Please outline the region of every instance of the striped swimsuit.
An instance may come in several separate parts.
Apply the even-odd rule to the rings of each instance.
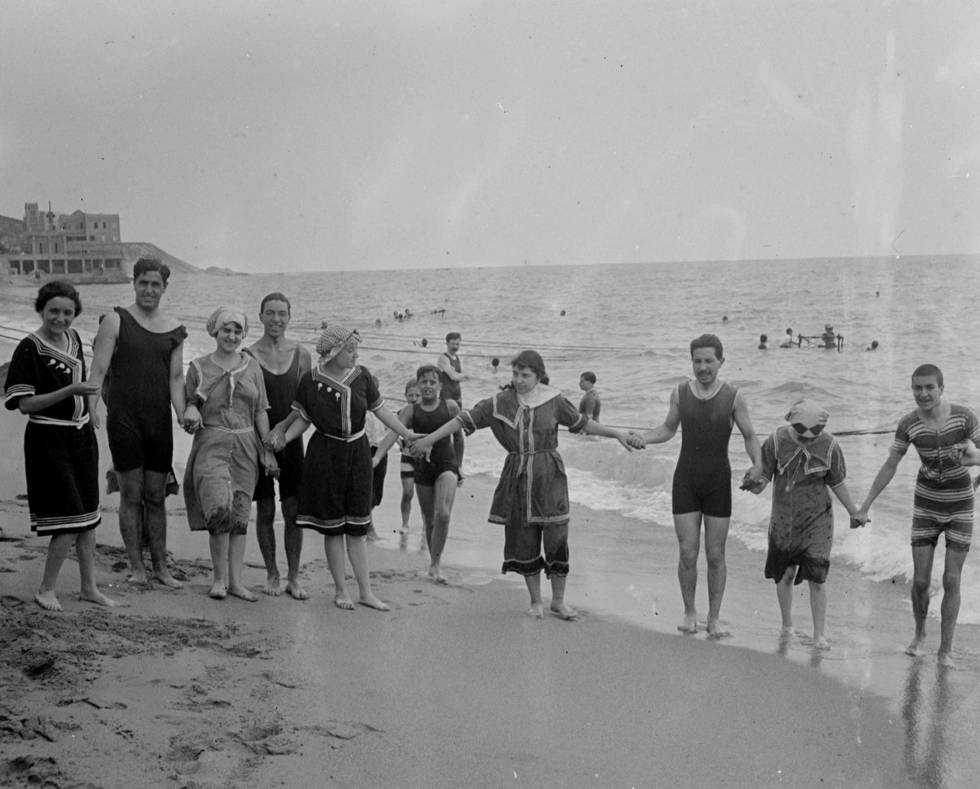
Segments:
[[[974,493],[969,472],[956,459],[953,448],[956,443],[968,438],[980,443],[980,423],[971,409],[951,404],[949,416],[938,430],[924,424],[916,411],[907,414],[898,424],[891,450],[903,456],[910,445],[914,445],[921,461],[915,487],[911,541],[912,546],[936,545],[940,533],[946,532],[947,548],[968,550],[971,542],[974,505]]]

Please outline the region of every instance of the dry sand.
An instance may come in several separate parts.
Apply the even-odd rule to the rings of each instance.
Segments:
[[[319,540],[306,538],[304,575],[310,601],[263,597],[258,603],[210,600],[206,541],[188,543],[179,502],[170,498],[175,574],[187,581],[182,591],[128,586],[114,508],[118,498],[107,496],[105,519],[97,532],[100,588],[127,604],[110,611],[79,601],[77,564],[67,561],[58,584],[64,613],[43,612],[32,602],[47,543],[29,534],[20,453],[23,417],[5,412],[0,421],[6,451],[0,459],[0,616],[0,785],[68,787],[501,787],[505,786],[602,787],[895,787],[921,785],[932,775],[928,761],[945,747],[931,727],[916,733],[925,754],[903,757],[910,731],[881,697],[849,688],[810,668],[746,649],[645,630],[596,613],[574,623],[526,618],[523,584],[453,568],[450,586],[435,586],[422,575],[424,556],[371,546],[374,590],[393,607],[391,613],[337,610]],[[455,520],[485,521],[491,482],[474,476],[458,499]],[[398,474],[391,473],[385,493],[390,508],[396,509]],[[265,579],[263,570],[249,565],[245,579],[256,589]]]

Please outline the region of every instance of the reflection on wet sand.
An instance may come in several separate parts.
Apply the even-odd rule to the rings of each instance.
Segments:
[[[906,736],[906,768],[910,776],[924,787],[952,787],[948,770],[952,762],[947,751],[947,727],[952,711],[949,707],[949,680],[950,668],[918,659],[911,662],[906,681],[902,711]],[[935,682],[930,684],[926,673],[935,673]]]

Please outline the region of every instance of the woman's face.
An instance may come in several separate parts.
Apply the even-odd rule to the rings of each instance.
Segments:
[[[342,349],[334,358],[337,365],[344,369],[353,368],[358,360],[357,346],[356,342],[350,341]]]
[[[229,322],[224,324],[218,331],[215,339],[219,349],[226,352],[233,352],[237,350],[243,339],[243,330],[241,326],[233,322]]]
[[[529,368],[516,366],[512,368],[512,380],[515,390],[520,394],[528,394],[537,384],[539,379],[535,373]]]
[[[46,332],[52,336],[61,337],[71,325],[75,316],[75,304],[73,299],[59,296],[49,299],[45,304],[40,313],[43,326]]]

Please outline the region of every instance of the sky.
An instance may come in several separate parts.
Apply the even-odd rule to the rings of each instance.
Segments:
[[[252,272],[930,254],[980,253],[980,6],[977,2],[845,0],[625,1],[310,0],[178,2],[6,2],[0,42],[0,214],[20,218],[28,200],[61,212],[119,213],[124,240],[153,242],[188,263]]]

